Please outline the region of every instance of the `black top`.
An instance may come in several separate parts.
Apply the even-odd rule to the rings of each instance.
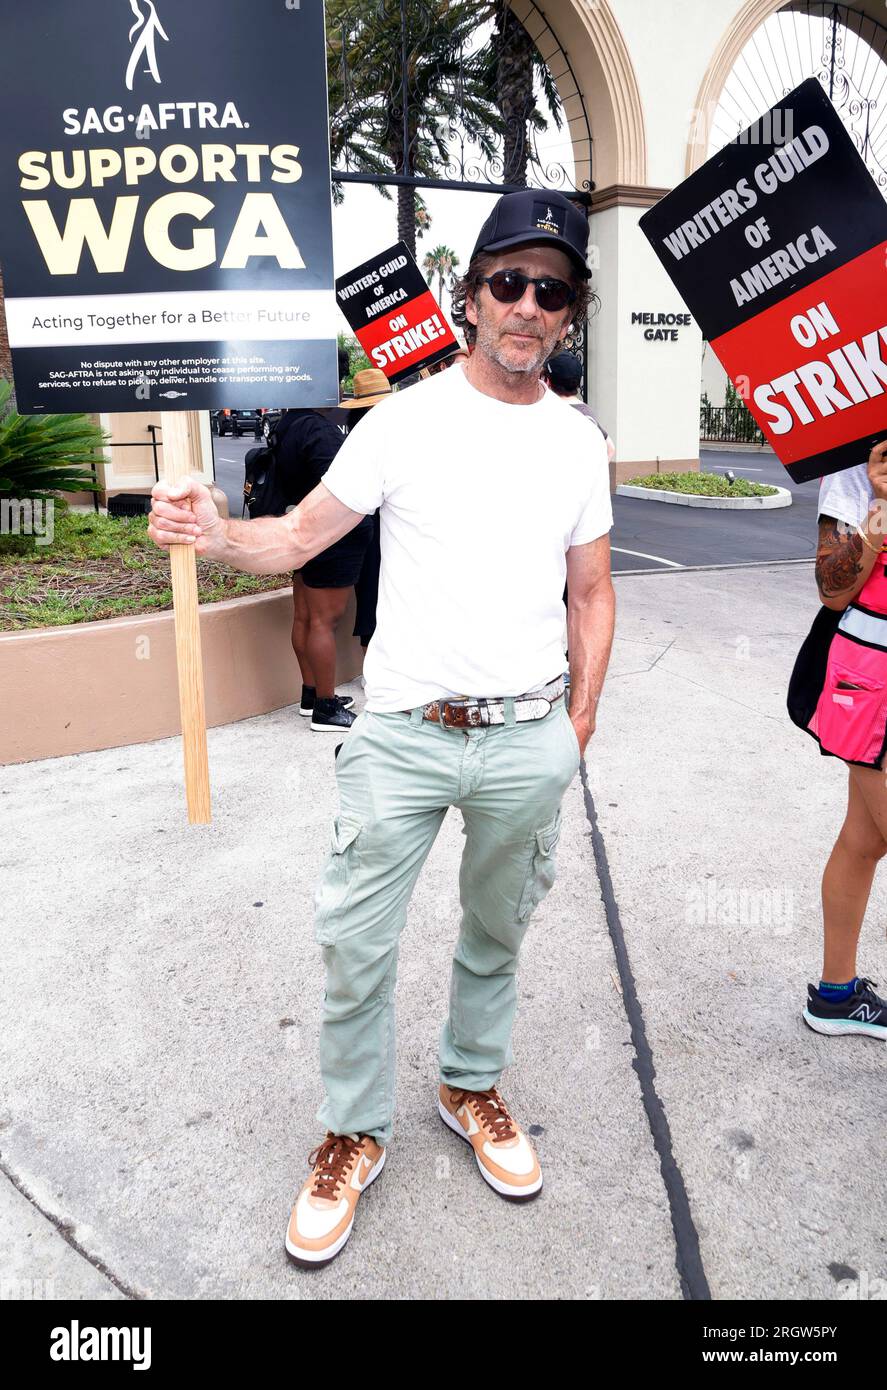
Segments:
[[[316,410],[308,409],[291,409],[285,411],[275,430],[279,440],[275,452],[278,482],[288,505],[299,503],[318,485],[346,437],[335,425]]]

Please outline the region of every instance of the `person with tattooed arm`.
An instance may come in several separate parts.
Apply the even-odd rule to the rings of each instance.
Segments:
[[[824,1035],[858,1034],[887,1040],[887,1001],[874,992],[875,981],[856,975],[857,944],[877,864],[887,851],[887,779],[882,765],[887,746],[887,438],[876,445],[867,462],[822,479],[819,498],[819,533],[815,572],[821,603],[842,614],[830,645],[824,685],[808,728],[824,754],[839,757],[849,765],[849,792],[846,816],[823,875],[824,963],[819,987],[808,985],[808,1001],[802,1015],[809,1027]]]

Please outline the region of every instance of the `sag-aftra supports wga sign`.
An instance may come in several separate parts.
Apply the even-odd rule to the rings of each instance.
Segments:
[[[217,4],[215,0],[87,0],[75,7],[63,0],[47,0],[16,15],[15,44],[0,48],[0,225],[8,329],[19,408],[23,413],[140,411],[148,393],[179,409],[253,408],[258,398],[286,406],[327,407],[338,403],[336,320],[333,279],[329,148],[323,6]],[[244,62],[244,54],[287,52],[287,82],[269,82],[264,64]],[[38,70],[40,84],[24,78]]]

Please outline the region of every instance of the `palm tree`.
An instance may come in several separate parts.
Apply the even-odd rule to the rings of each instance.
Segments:
[[[497,163],[500,141],[503,183],[526,186],[531,134],[548,128],[540,97],[544,96],[558,130],[562,124],[556,88],[545,61],[506,0],[326,0],[331,149],[334,166],[363,174],[437,176],[452,163],[449,144],[462,138],[474,143],[485,161]],[[415,254],[415,239],[427,225],[427,212],[410,184],[398,186],[398,234]],[[477,48],[477,30],[493,24],[490,40]],[[344,186],[334,183],[334,199],[341,204]],[[391,197],[386,186],[378,184],[380,194]]]
[[[449,164],[448,137],[454,126],[463,129],[488,160],[496,156],[496,139],[503,127],[486,74],[486,55],[465,55],[478,24],[479,9],[474,0],[406,0],[402,6],[399,0],[327,0],[328,73],[331,151],[334,167],[343,159],[354,172],[435,177]],[[397,187],[398,234],[415,256],[417,228],[417,196],[411,184]],[[341,185],[335,194],[341,202]]]
[[[491,42],[485,51],[484,84],[493,97],[503,120],[503,183],[526,187],[530,147],[530,130],[540,132],[547,129],[548,121],[540,106],[535,88],[537,80],[558,131],[563,126],[557,89],[547,65],[524,26],[510,7],[509,0],[487,0],[476,8],[486,20],[494,19],[495,25]]]
[[[92,472],[106,442],[106,437],[86,414],[22,416],[13,410],[10,383],[0,380],[0,498],[50,498],[59,492],[98,491]]]
[[[452,249],[444,245],[438,245],[423,258],[422,267],[426,274],[427,283],[431,286],[435,273],[438,278],[438,303],[442,305],[442,299],[444,288],[451,292],[455,279],[455,270],[459,265],[459,259]]]

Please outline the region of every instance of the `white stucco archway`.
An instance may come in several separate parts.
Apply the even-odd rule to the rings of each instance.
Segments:
[[[589,179],[587,136],[589,126],[595,143],[591,169],[598,188],[621,184],[643,185],[646,178],[646,154],[642,103],[629,51],[608,0],[510,0],[511,7],[535,42],[556,80],[573,139],[577,187]]]
[[[642,213],[707,159],[710,124],[727,78],[746,42],[771,13],[785,7],[785,0],[671,0],[668,6],[637,0],[509,0],[556,74],[560,54],[568,60],[576,91],[561,89],[566,104],[573,97],[570,115],[578,182],[588,177],[585,153],[590,127],[592,196],[590,263],[602,307],[589,324],[589,400],[617,443],[617,481],[639,472],[699,467],[699,408],[702,338],[696,326],[680,330],[679,341],[664,345],[645,341],[633,313],[681,311],[684,307],[638,226]],[[884,24],[883,0],[856,0],[850,8]]]

